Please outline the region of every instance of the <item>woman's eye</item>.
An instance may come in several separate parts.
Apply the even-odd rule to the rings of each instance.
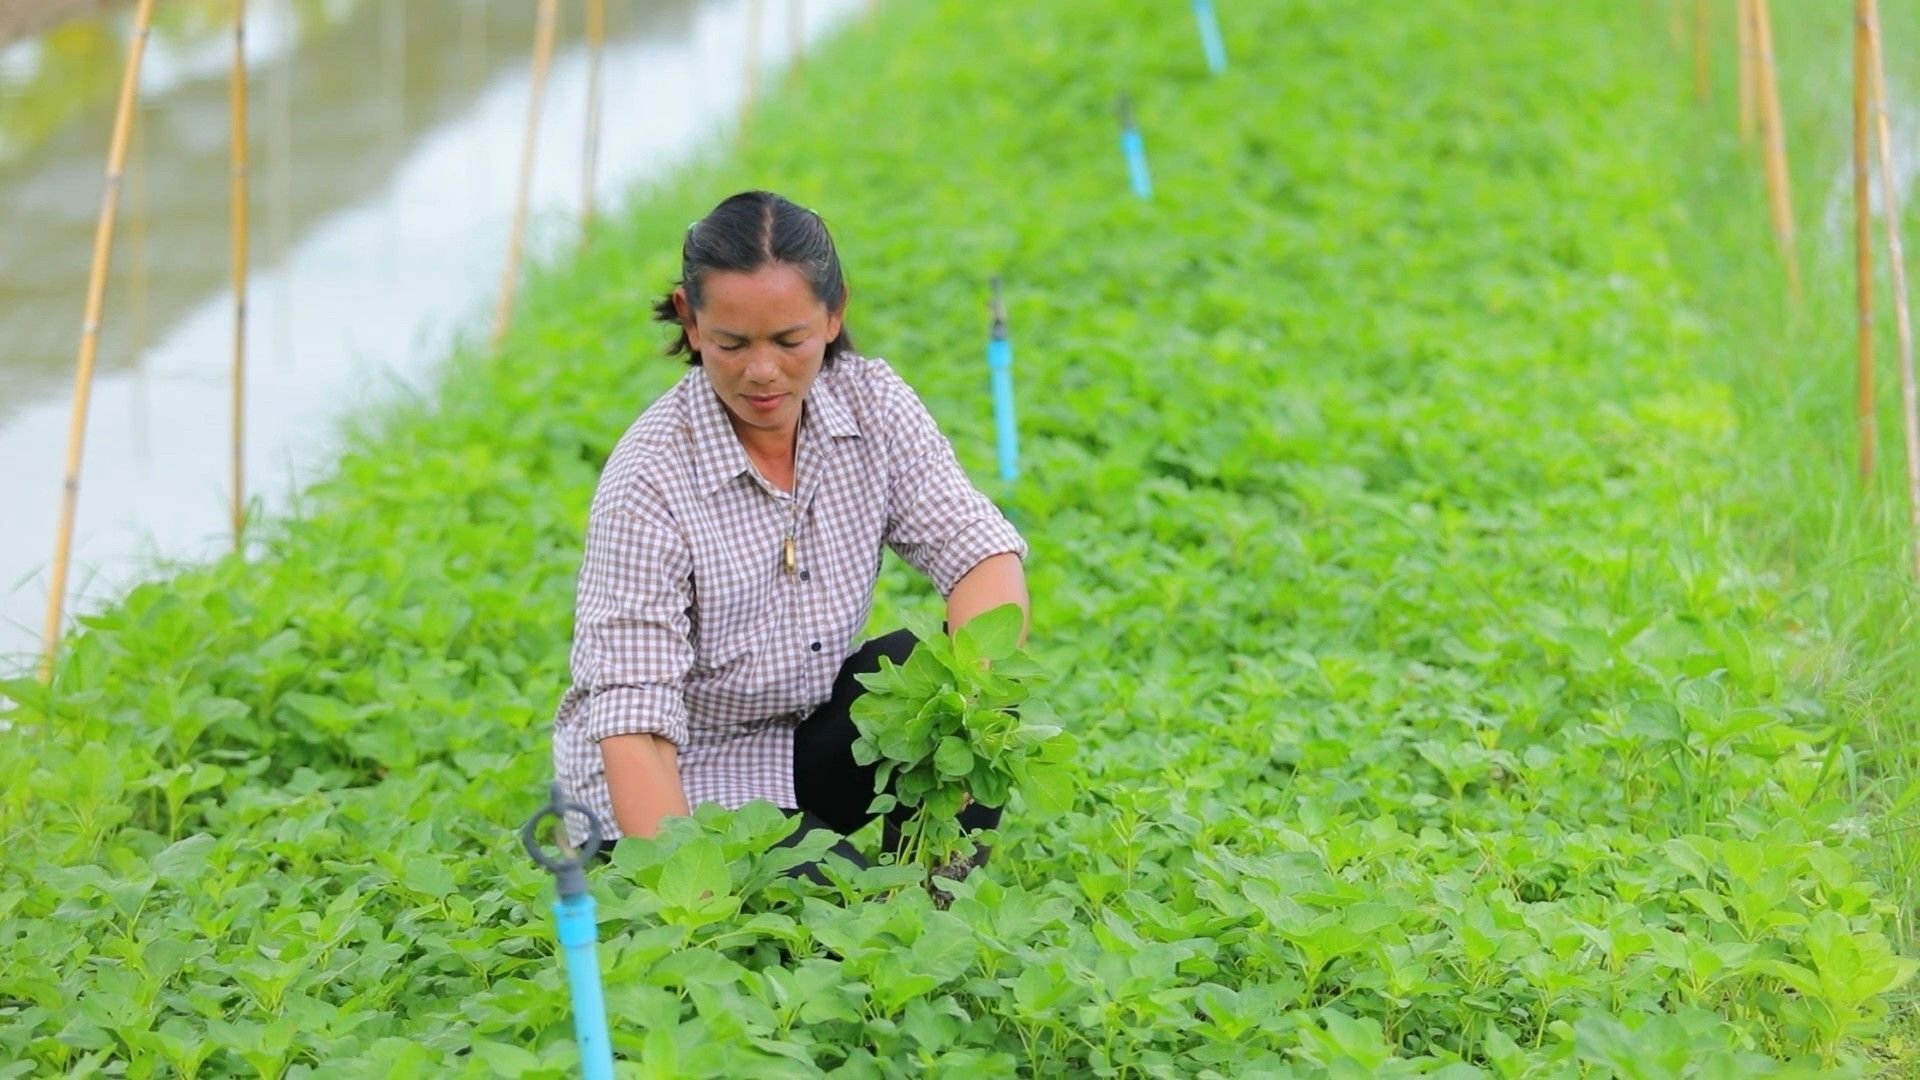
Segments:
[[[784,342],[777,342],[784,349],[791,350],[799,348],[804,344],[804,340],[800,341]]]
[[[738,352],[746,348],[744,343],[729,345],[720,345],[721,350],[727,352]]]

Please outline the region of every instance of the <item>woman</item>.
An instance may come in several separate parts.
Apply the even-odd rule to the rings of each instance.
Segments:
[[[853,675],[878,669],[880,655],[903,663],[915,641],[905,630],[856,645],[869,616],[883,548],[889,546],[938,586],[952,629],[1005,602],[1029,609],[1022,563],[1028,547],[1003,515],[969,481],[926,408],[885,362],[857,354],[844,324],[848,292],[831,237],[820,217],[777,195],[756,191],[729,197],[685,234],[681,279],[654,315],[682,329],[668,352],[686,354],[691,370],[627,430],[605,466],[591,509],[578,591],[570,686],[555,715],[554,754],[559,779],[614,837],[653,837],[667,818],[709,801],[733,808],[759,798],[805,815],[798,835],[822,825],[845,836],[868,822],[876,769],[854,763],[849,707],[863,689]],[[968,828],[996,828],[1000,811],[973,804],[960,813]],[[842,839],[835,850],[858,858]]]

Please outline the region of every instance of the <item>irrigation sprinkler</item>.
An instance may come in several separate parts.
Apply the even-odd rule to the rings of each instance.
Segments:
[[[1227,67],[1227,55],[1213,0],[1193,0],[1193,8],[1203,46],[1211,72],[1216,75],[1223,74]]]
[[[1117,103],[1122,126],[1122,148],[1127,161],[1132,185],[1135,195],[1144,200],[1152,198],[1152,183],[1143,138],[1135,121],[1129,95],[1122,94]]]
[[[587,807],[567,801],[561,785],[556,782],[550,786],[549,802],[533,815],[521,829],[521,840],[531,859],[555,875],[557,896],[554,906],[557,936],[565,954],[565,966],[571,995],[576,1036],[584,1080],[611,1080],[614,1074],[597,953],[597,928],[594,904],[583,869],[602,847],[603,837],[598,821]],[[586,846],[570,853],[563,847],[559,856],[550,855],[540,846],[539,827],[549,816],[563,825],[568,813],[582,814],[589,825]]]
[[[992,318],[988,355],[994,406],[999,471],[1001,480],[1010,484],[1018,478],[1018,439],[1012,377],[1013,358],[1000,276],[991,277],[991,296],[990,307]]]

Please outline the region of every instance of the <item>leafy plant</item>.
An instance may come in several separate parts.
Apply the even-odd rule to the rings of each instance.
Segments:
[[[868,692],[855,700],[850,713],[861,735],[852,746],[858,764],[878,764],[872,812],[885,813],[900,805],[915,809],[904,828],[903,860],[932,870],[967,852],[971,846],[956,817],[969,798],[991,808],[1003,806],[1017,787],[1031,811],[1045,816],[1069,812],[1073,803],[1073,780],[1068,768],[1076,742],[1029,693],[1043,679],[1043,669],[1017,647],[1025,615],[1017,605],[1003,604],[962,625],[952,639],[922,619],[910,626],[919,642],[903,665],[882,656],[878,671],[857,676]]]

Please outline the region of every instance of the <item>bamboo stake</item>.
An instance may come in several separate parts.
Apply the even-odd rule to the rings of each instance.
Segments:
[[[1913,337],[1901,234],[1901,217],[1895,183],[1877,0],[1859,0],[1866,22],[1867,47],[1872,69],[1872,89],[1883,194],[1882,216],[1887,234],[1901,377],[1913,565],[1916,576],[1920,576],[1920,391],[1916,390],[1913,351]]]
[[[1860,446],[1860,472],[1863,480],[1871,476],[1875,466],[1877,427],[1875,411],[1872,307],[1871,198],[1869,152],[1871,138],[1869,115],[1873,100],[1869,79],[1870,52],[1869,25],[1871,15],[1868,0],[1855,0],[1853,107],[1853,162],[1858,325],[1857,411]]]
[[[1790,299],[1795,309],[1799,309],[1802,293],[1797,260],[1784,127],[1773,52],[1768,0],[1751,0],[1754,20],[1754,39],[1758,64],[1758,87],[1769,201],[1774,230],[1787,271]]]
[[[1694,21],[1694,67],[1695,97],[1698,102],[1704,103],[1709,99],[1710,85],[1710,31],[1711,21],[1710,0],[1695,0]]]
[[[582,187],[582,247],[590,246],[592,228],[595,215],[597,160],[600,138],[602,87],[602,66],[605,32],[605,0],[587,0],[587,32],[589,51],[588,97]]]
[[[528,213],[541,110],[555,42],[558,0],[540,0],[535,40],[531,91],[523,144],[518,187],[507,261],[492,336],[492,344],[497,347],[504,337],[510,324]]]
[[[62,610],[68,574],[87,419],[111,250],[112,237],[144,48],[150,34],[153,0],[138,0],[133,38],[129,43],[106,166],[104,191],[96,228],[75,378],[75,395],[70,418],[63,489],[43,642],[41,677],[49,681],[60,636]]]
[[[1753,36],[1753,18],[1750,0],[1736,0],[1736,14],[1738,49],[1738,129],[1742,147],[1750,146],[1754,137],[1757,92]]]
[[[246,492],[244,470],[245,432],[245,378],[249,245],[248,138],[247,71],[245,49],[245,0],[232,0],[234,54],[231,75],[231,201],[234,320],[231,418],[232,425],[231,472],[233,541],[236,553],[243,548]]]
[[[746,36],[746,56],[747,66],[744,109],[750,112],[757,99],[760,75],[761,36],[764,13],[764,0],[750,0]]]

